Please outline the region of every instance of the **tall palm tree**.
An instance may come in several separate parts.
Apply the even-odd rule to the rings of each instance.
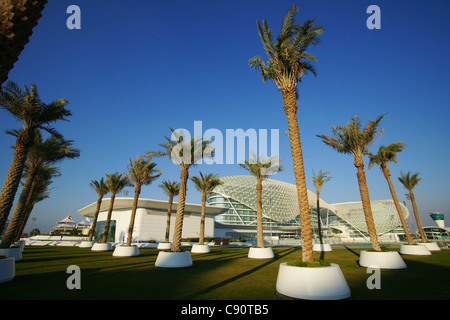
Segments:
[[[414,244],[407,225],[406,220],[401,209],[399,201],[394,187],[391,180],[391,174],[389,168],[389,163],[392,162],[398,163],[397,154],[405,149],[405,144],[400,142],[396,142],[385,146],[380,146],[375,154],[370,153],[368,154],[370,161],[368,165],[369,169],[373,167],[377,163],[379,165],[382,173],[387,181],[389,189],[405,233],[407,240],[410,245]]]
[[[181,170],[180,175],[180,187],[175,224],[174,236],[171,251],[174,252],[180,252],[181,248],[181,241],[186,195],[186,187],[189,176],[189,168],[196,164],[204,158],[214,158],[214,148],[211,146],[212,140],[204,139],[201,137],[195,137],[187,138],[182,131],[178,132],[170,128],[172,134],[171,138],[165,137],[166,142],[159,145],[164,149],[161,151],[152,151],[147,154],[154,156],[163,157],[167,157],[176,165],[180,166]]]
[[[428,241],[424,233],[421,222],[417,207],[413,190],[422,179],[418,177],[419,173],[418,172],[413,174],[412,174],[410,170],[409,172],[405,174],[402,172],[400,172],[400,177],[397,178],[409,192],[408,196],[412,204],[413,209],[419,233],[423,242],[424,242]]]
[[[67,118],[71,113],[66,107],[69,102],[65,99],[58,99],[48,104],[42,102],[37,91],[36,84],[33,83],[29,89],[26,85],[22,91],[15,82],[8,82],[0,93],[0,106],[9,113],[22,124],[22,128],[17,136],[12,163],[5,179],[0,196],[0,233],[2,233],[7,219],[10,213],[23,171],[29,149],[33,143],[36,129],[42,129],[54,135],[58,135],[57,131],[48,125],[58,120],[63,120],[68,121]]]
[[[162,170],[155,168],[157,164],[153,162],[151,157],[141,157],[139,156],[135,159],[129,159],[129,164],[127,167],[127,171],[126,175],[130,184],[135,186],[135,192],[130,221],[127,239],[126,246],[131,246],[133,229],[134,229],[134,224],[138,201],[142,186],[150,184],[162,174]]]
[[[38,130],[35,135],[35,142],[30,148],[27,157],[27,170],[26,179],[23,185],[22,190],[11,220],[1,242],[0,247],[7,248],[13,243],[18,230],[20,227],[21,221],[24,216],[28,197],[34,180],[39,171],[39,168],[47,164],[54,164],[65,159],[73,159],[80,156],[80,151],[72,146],[72,140],[64,140],[63,138],[52,136],[43,141],[40,133]],[[11,134],[20,134],[20,132],[16,131]]]
[[[208,193],[212,192],[213,189],[223,183],[218,176],[219,175],[209,174],[205,175],[201,172],[199,172],[199,176],[195,176],[190,179],[194,183],[196,190],[202,193],[202,204],[200,226],[199,245],[204,245],[205,222],[206,206],[206,198]]]
[[[354,165],[357,169],[357,177],[363,209],[370,239],[372,246],[375,251],[381,251],[375,226],[370,202],[370,198],[365,175],[363,155],[368,152],[368,146],[372,144],[375,138],[383,132],[377,128],[379,123],[385,114],[379,116],[374,120],[370,120],[364,129],[361,128],[361,123],[357,116],[353,117],[351,121],[348,122],[347,126],[332,126],[332,132],[333,136],[329,137],[324,135],[318,135],[326,145],[331,147],[340,153],[349,154],[353,155],[354,159]]]
[[[297,101],[298,95],[298,85],[304,74],[310,72],[316,76],[315,70],[310,61],[317,62],[316,57],[307,51],[309,45],[318,45],[319,41],[318,36],[323,33],[324,28],[314,25],[315,20],[308,20],[301,24],[294,22],[298,9],[294,4],[287,13],[283,21],[278,37],[274,41],[272,32],[265,19],[262,24],[257,20],[257,25],[262,43],[268,58],[267,65],[259,55],[249,59],[249,65],[260,73],[263,81],[272,80],[281,92],[283,101],[283,108],[287,117],[290,142],[299,204],[302,242],[302,258],[304,262],[313,262],[315,257],[312,248],[312,233],[303,158],[297,116],[298,105]]]
[[[20,222],[20,226],[17,230],[14,241],[18,241],[23,232],[27,222],[30,216],[35,204],[49,198],[50,192],[50,186],[54,177],[58,177],[61,175],[58,168],[47,164],[40,167],[30,189],[27,200],[23,215]]]
[[[328,176],[329,172],[324,172],[323,173],[322,168],[317,175],[315,173],[313,169],[313,182],[315,186],[316,190],[316,200],[317,214],[318,224],[319,244],[323,244],[322,234],[321,227],[320,206],[320,195],[322,187],[326,188],[322,185],[332,179],[332,177]]]
[[[108,190],[111,194],[111,198],[104,230],[102,238],[101,243],[106,243],[108,235],[111,217],[113,209],[115,198],[117,193],[119,192],[125,187],[129,186],[128,178],[122,174],[116,173],[106,175],[106,183]]]
[[[284,167],[279,165],[279,161],[274,157],[265,158],[264,156],[260,156],[258,159],[253,152],[250,160],[244,160],[244,162],[238,164],[256,178],[256,188],[257,226],[257,248],[264,248],[263,227],[262,200],[263,181],[268,178],[268,176],[284,170]]]
[[[91,180],[90,184],[89,185],[93,188],[97,195],[97,200],[96,211],[94,217],[94,219],[89,232],[89,237],[88,241],[93,241],[93,238],[95,234],[95,230],[100,210],[103,197],[109,192],[108,186],[107,185],[103,178],[101,178],[100,181],[95,180]]]
[[[33,28],[37,25],[46,4],[48,0],[36,0],[32,1],[24,0],[2,0],[0,4],[0,87],[7,80],[9,71],[13,68],[14,64],[19,58],[22,51],[29,40],[33,32]]]
[[[168,243],[169,241],[170,228],[171,216],[172,206],[173,202],[173,198],[179,194],[180,188],[180,182],[170,181],[164,179],[162,183],[159,186],[163,191],[169,198],[168,204],[167,219],[166,227],[165,238],[164,242]]]

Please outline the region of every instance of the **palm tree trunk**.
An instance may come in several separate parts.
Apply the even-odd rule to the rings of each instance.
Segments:
[[[391,176],[390,172],[388,168],[383,168],[383,173],[388,183],[389,189],[392,197],[401,222],[408,242],[408,244],[413,245],[414,243],[411,236],[408,228],[406,222],[405,218],[401,209],[400,204],[390,177]]]
[[[317,191],[316,196],[317,200],[316,198],[317,215],[318,223],[318,228],[319,242],[322,246],[323,243],[322,236],[321,226],[320,209],[320,205],[319,201],[320,191]]]
[[[20,240],[20,236],[22,235],[25,228],[27,222],[30,216],[34,206],[34,205],[33,201],[31,204],[26,206],[25,212],[26,218],[21,221],[21,225],[18,231],[15,236],[15,242],[19,241]]]
[[[135,189],[135,193],[132,210],[130,221],[130,225],[129,226],[127,239],[126,246],[131,246],[133,229],[134,229],[134,225],[137,208],[138,201],[141,190],[141,186],[138,184],[136,184]]]
[[[413,209],[419,233],[423,242],[427,242],[427,239],[423,231],[422,225],[421,223],[420,216],[419,216],[416,204],[415,197],[412,190],[410,190],[409,194]]]
[[[29,148],[34,140],[34,130],[24,130],[18,135],[12,162],[12,163],[5,179],[3,187],[0,196],[0,234],[3,233],[6,222],[11,210],[14,200],[22,175]]]
[[[258,181],[256,186],[257,196],[257,247],[260,248],[264,248],[263,226],[262,211],[262,185],[261,181]]]
[[[113,209],[113,206],[115,198],[115,192],[112,192],[110,202],[108,213],[103,234],[101,243],[105,243],[107,242],[107,238],[109,231],[109,227],[112,213]]]
[[[173,201],[173,195],[170,195],[169,200],[168,207],[167,218],[166,229],[165,238],[165,242],[168,243],[169,241],[170,230],[171,214],[172,207]]]
[[[206,193],[203,193],[202,198],[202,204],[201,215],[200,226],[199,245],[203,245],[204,243],[205,224],[206,205]]]
[[[314,254],[312,248],[312,234],[308,198],[305,175],[302,152],[297,118],[296,114],[298,106],[296,99],[296,93],[294,89],[293,91],[282,91],[283,101],[283,105],[287,118],[289,131],[289,135],[295,176],[300,214],[302,245],[302,260],[305,262],[314,262]]]
[[[186,191],[186,186],[189,175],[188,168],[182,166],[180,176],[181,183],[180,184],[179,199],[177,209],[176,217],[174,234],[172,247],[171,252],[181,252],[181,241],[183,222],[185,205]]]
[[[21,216],[20,226],[17,231],[15,235],[15,241],[18,241],[23,233],[24,230],[27,222],[34,206],[34,201],[33,196],[36,191],[35,192],[36,187],[36,183],[35,180],[34,180],[29,191],[25,206],[23,210],[24,214],[22,215]]]
[[[381,248],[378,241],[378,238],[371,208],[369,192],[367,186],[367,184],[364,169],[364,163],[362,157],[355,156],[355,167],[357,167],[357,177],[363,209],[370,239],[373,249],[380,252]]]
[[[19,198],[17,203],[11,220],[5,233],[2,238],[0,248],[9,248],[14,241],[18,232],[20,228],[22,219],[23,219],[24,211],[31,188],[35,177],[38,171],[32,168],[31,167],[28,173]]]
[[[93,238],[95,234],[95,230],[99,213],[101,206],[103,196],[99,196],[97,200],[96,213],[95,211],[94,219],[89,232],[89,237],[88,241],[92,241]]]

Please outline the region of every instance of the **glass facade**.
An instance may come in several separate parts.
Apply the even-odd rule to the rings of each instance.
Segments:
[[[92,239],[96,242],[101,242],[103,235],[106,223],[106,221],[97,221],[97,223],[95,228],[94,239]],[[116,221],[111,219],[110,223],[106,242],[113,242],[115,241]]]
[[[246,232],[245,228],[256,227],[256,180],[251,176],[230,176],[220,178],[224,183],[216,188],[208,195],[207,200],[209,205],[224,207],[229,209],[223,214],[219,214],[215,219],[219,226],[234,227],[241,227],[239,232],[230,230],[229,234],[234,238],[239,238],[238,233],[249,233],[248,237],[254,237],[254,231]],[[265,179],[263,183],[262,199],[263,215],[263,226],[265,235],[271,235],[275,234],[281,238],[285,237],[298,238],[300,234],[300,220],[296,186],[291,184],[269,179]],[[369,238],[361,202],[356,202],[333,204],[329,204],[320,199],[320,219],[324,236],[344,235],[349,238]],[[372,211],[378,236],[388,233],[403,233],[400,220],[392,200],[371,201]],[[316,195],[308,189],[309,209],[313,234],[317,233],[318,222],[316,204]],[[405,218],[409,217],[409,212],[405,205],[400,204]]]

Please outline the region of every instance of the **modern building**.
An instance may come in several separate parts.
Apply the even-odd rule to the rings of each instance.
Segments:
[[[216,216],[215,221],[215,236],[250,240],[256,238],[256,179],[251,176],[229,176],[220,178],[224,183],[216,188],[208,196],[207,200],[210,205],[226,208],[226,212]],[[301,233],[297,190],[295,185],[266,178],[263,182],[262,200],[264,236],[269,240],[300,239]],[[367,241],[369,237],[361,202],[353,202],[330,204],[326,203],[323,199],[319,199],[321,224],[323,233],[326,237],[340,239],[344,241]],[[371,201],[372,211],[377,232],[380,240],[396,242],[402,239],[404,232],[396,209],[392,200]],[[316,204],[316,194],[308,190],[309,207],[311,224],[316,237],[318,222]],[[409,218],[409,212],[406,206],[400,204],[405,218]]]
[[[441,228],[445,228],[445,224],[444,215],[442,212],[431,212],[429,214],[433,221]]]
[[[428,214],[430,215],[430,216],[436,224],[438,226],[429,226],[423,227],[424,233],[428,240],[436,241],[440,242],[445,241],[448,243],[450,240],[450,228],[445,227],[444,213],[440,212],[432,212]]]
[[[89,230],[90,224],[89,220],[87,219],[84,220],[80,222],[75,222],[69,214],[67,217],[59,221],[58,221],[57,225],[53,228],[52,233],[57,233],[63,235],[67,235],[71,233],[75,229],[82,234],[86,234],[85,230]]]
[[[256,180],[251,176],[229,176],[220,178],[224,183],[213,190],[207,197],[205,232],[205,237],[230,238],[252,241],[256,239]],[[266,179],[263,183],[262,205],[263,209],[263,228],[266,241],[298,241],[301,237],[301,230],[296,185],[270,179]],[[323,234],[331,242],[365,242],[369,240],[365,219],[361,202],[353,202],[329,204],[319,198],[321,223]],[[134,242],[164,241],[166,226],[168,202],[141,198],[138,203],[133,234]],[[392,200],[371,201],[372,211],[377,232],[380,241],[397,242],[404,239],[404,232],[394,204]],[[131,214],[133,198],[116,198],[112,214],[108,242],[122,242],[126,241]],[[199,238],[201,208],[201,204],[186,204],[183,225],[182,238]],[[107,198],[102,201],[95,234],[98,240],[102,236],[111,199]],[[317,237],[318,220],[316,206],[316,194],[308,190],[310,216],[314,237]],[[93,218],[96,210],[96,202],[77,211],[83,216]],[[170,241],[172,241],[177,205],[174,201],[172,208]],[[406,206],[400,204],[405,218],[409,218],[409,212]]]
[[[139,198],[135,218],[134,228],[132,236],[134,242],[164,241],[166,229],[167,219],[168,201]],[[127,238],[131,215],[133,202],[134,198],[115,198],[108,235],[108,242],[125,242]],[[197,204],[190,204],[186,203],[183,223],[182,238],[198,238],[200,229],[201,205]],[[223,213],[226,209],[218,207],[206,206],[205,225],[205,237],[214,237],[214,217],[219,214]],[[99,240],[103,234],[111,198],[104,198],[102,202],[96,225],[95,234],[96,240]],[[95,202],[77,211],[83,216],[93,218],[96,210],[96,202]],[[170,241],[172,241],[174,230],[177,206],[177,202],[174,202],[172,206],[170,228]]]

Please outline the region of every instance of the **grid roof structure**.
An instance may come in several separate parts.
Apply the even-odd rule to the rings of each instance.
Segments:
[[[263,217],[276,221],[282,224],[294,221],[299,221],[299,209],[296,186],[292,184],[266,178],[263,182],[262,199]],[[224,202],[216,201],[218,194],[225,199],[230,199],[243,205],[256,212],[256,179],[252,176],[228,176],[226,177],[221,177],[223,184],[215,188],[209,199],[211,205],[217,205],[222,206]],[[344,225],[348,227],[358,234],[367,235],[367,227],[361,202],[349,202],[345,203],[329,204],[319,198],[319,203],[322,214],[325,210],[337,217],[332,225]],[[376,200],[371,202],[372,212],[377,232],[380,235],[387,233],[401,226],[401,222],[394,204],[393,200]],[[313,226],[317,224],[317,219],[315,214],[311,211],[316,209],[316,194],[308,190],[309,205]],[[402,212],[406,220],[409,216],[409,212],[406,206],[400,203]],[[237,209],[235,209],[229,211],[239,214]]]
[[[299,207],[297,197],[297,190],[295,185],[270,179],[263,180],[262,198],[263,216],[281,222],[287,222],[295,219],[299,214]],[[252,176],[228,176],[226,177],[221,177],[223,184],[215,188],[214,192],[226,198],[231,198],[239,202],[256,211],[256,179]],[[308,189],[309,208],[316,208],[316,195]],[[321,208],[328,208],[332,210],[327,203],[320,199],[320,204]]]
[[[383,234],[392,230],[401,225],[400,219],[394,204],[393,200],[376,200],[371,202],[372,213],[376,229],[378,235]],[[362,202],[349,202],[345,203],[332,204],[335,215],[342,219],[357,230],[367,233],[367,226],[362,206]],[[409,216],[409,212],[406,206],[400,203],[400,205],[402,212],[406,220]]]

